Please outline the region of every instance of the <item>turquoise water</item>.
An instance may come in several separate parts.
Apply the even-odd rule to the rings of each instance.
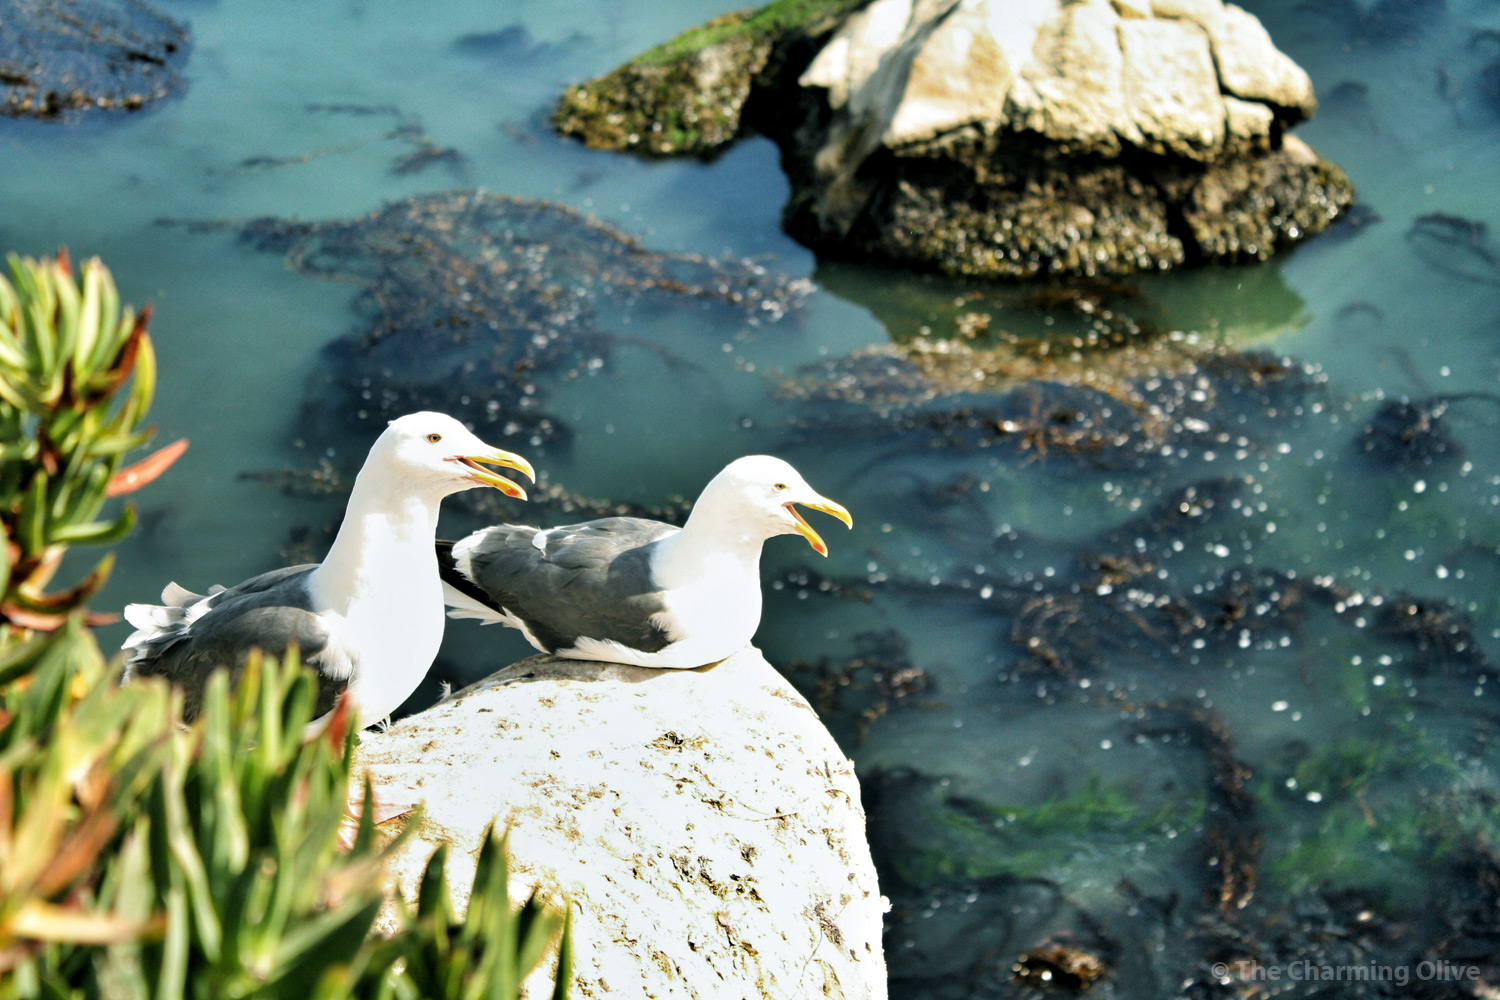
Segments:
[[[721,464],[744,452],[777,451],[856,515],[853,533],[830,524],[831,560],[814,568],[861,592],[834,598],[798,574],[814,557],[791,537],[767,545],[768,607],[759,643],[821,706],[871,790],[872,837],[895,908],[887,943],[896,996],[989,996],[1028,988],[1009,973],[1015,959],[1050,940],[1101,954],[1120,996],[1209,989],[1211,954],[1233,926],[1263,964],[1308,956],[1312,947],[1289,931],[1273,941],[1267,913],[1313,909],[1352,926],[1351,893],[1399,930],[1344,957],[1416,962],[1455,920],[1444,907],[1474,890],[1473,866],[1497,845],[1494,659],[1500,651],[1500,408],[1487,396],[1429,405],[1451,448],[1427,465],[1371,459],[1358,442],[1382,401],[1500,391],[1500,250],[1489,233],[1424,216],[1496,223],[1500,105],[1484,91],[1500,10],[1479,0],[1417,7],[1418,26],[1282,1],[1254,6],[1280,46],[1312,73],[1323,108],[1298,134],[1351,174],[1365,222],[1333,231],[1265,265],[1151,277],[1115,309],[1159,326],[1293,362],[1294,376],[1226,400],[1148,459],[1109,461],[1060,449],[974,448],[890,429],[870,407],[812,404],[778,392],[782,378],[874,345],[951,331],[955,316],[976,310],[1029,343],[1080,322],[1023,302],[1025,289],[990,290],[815,258],[777,229],[787,189],[769,141],[750,138],[713,162],[650,162],[584,150],[545,127],[556,92],[734,4],[612,2],[209,4],[164,5],[192,26],[185,93],[141,114],[65,124],[0,123],[0,244],[8,251],[103,256],[129,301],[153,303],[162,382],[154,415],[164,438],[189,437],[189,454],[140,500],[145,528],[126,544],[99,608],[152,597],[169,578],[198,589],[280,565],[297,525],[323,529],[338,503],[291,498],[241,473],[356,460],[369,438],[309,423],[304,407],[332,342],[370,325],[352,283],[315,280],[236,237],[251,218],[355,219],[399,198],[464,188],[559,201],[636,237],[654,252],[747,258],[813,289],[778,321],[694,301],[596,305],[596,326],[623,339],[594,373],[546,376],[548,411],[573,428],[572,442],[505,440],[574,492],[650,504],[693,493]],[[464,683],[527,653],[515,635],[454,625],[439,673]],[[1210,515],[1107,535],[1192,483],[1233,479]],[[1239,867],[1259,875],[1247,907],[1216,905],[1217,871]],[[1101,592],[1097,556],[1127,552],[1150,568]],[[395,174],[419,135],[462,157]],[[1026,643],[1032,634],[1073,643],[1070,668],[1049,668]],[[1427,631],[1406,628],[1420,616],[1379,617],[1401,594],[1434,613]],[[1215,856],[1215,845],[1257,837],[1249,863]],[[1226,792],[1226,758],[1245,768],[1245,800]],[[1007,387],[980,382],[981,403]],[[463,38],[520,28],[488,43]],[[454,509],[445,530],[471,524]]]

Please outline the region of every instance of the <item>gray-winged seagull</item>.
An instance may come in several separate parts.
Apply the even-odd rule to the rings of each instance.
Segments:
[[[731,463],[705,486],[682,529],[654,520],[618,517],[547,529],[505,524],[484,528],[455,543],[437,542],[439,563],[451,616],[514,626],[537,649],[560,656],[663,668],[691,668],[718,662],[747,644],[758,627],[761,611],[759,562],[763,541],[778,534],[801,533],[818,553],[827,556],[826,544],[793,506],[797,504],[827,513],[853,527],[844,507],[816,493],[790,464],[770,456],[746,456]]]
[[[231,588],[216,587],[205,597],[170,583],[162,593],[163,605],[131,604],[123,615],[137,629],[121,647],[127,656],[126,678],[161,674],[185,690],[185,717],[197,715],[206,679],[218,667],[237,672],[252,647],[279,655],[293,642],[320,676],[318,716],[332,709],[340,692],[348,688],[357,726],[380,722],[412,693],[426,674],[438,650],[444,627],[442,590],[433,549],[440,502],[447,495],[480,486],[493,486],[512,498],[526,499],[524,489],[480,465],[512,468],[535,480],[527,460],[484,443],[453,417],[423,411],[395,419],[377,439],[357,477],[336,539],[321,564],[288,567],[259,575]]]

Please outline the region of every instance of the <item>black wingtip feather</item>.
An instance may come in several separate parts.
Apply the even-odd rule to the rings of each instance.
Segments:
[[[453,553],[454,541],[438,539],[435,543],[440,579],[459,592],[487,607],[502,611],[491,596],[466,577],[458,570]]]

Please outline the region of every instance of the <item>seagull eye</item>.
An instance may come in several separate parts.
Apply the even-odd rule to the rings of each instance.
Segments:
[[[776,492],[781,492],[786,490],[787,488],[786,484],[782,483],[775,483],[773,486],[773,490]]]
[[[429,433],[426,437],[427,442],[435,444],[438,443],[442,440],[442,435],[438,433]]]

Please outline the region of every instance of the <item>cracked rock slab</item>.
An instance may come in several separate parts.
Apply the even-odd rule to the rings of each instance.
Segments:
[[[672,672],[537,656],[516,664],[384,732],[366,734],[358,753],[380,799],[382,786],[414,787],[426,806],[419,826],[390,870],[397,888],[411,898],[430,854],[441,843],[450,843],[449,877],[456,896],[466,891],[482,835],[491,822],[510,831],[512,891],[519,900],[534,887],[573,908],[575,939],[575,997],[646,996],[662,998],[803,997],[885,998],[886,976],[880,937],[885,901],[878,892],[854,770],[806,701],[751,647],[710,668]]]

